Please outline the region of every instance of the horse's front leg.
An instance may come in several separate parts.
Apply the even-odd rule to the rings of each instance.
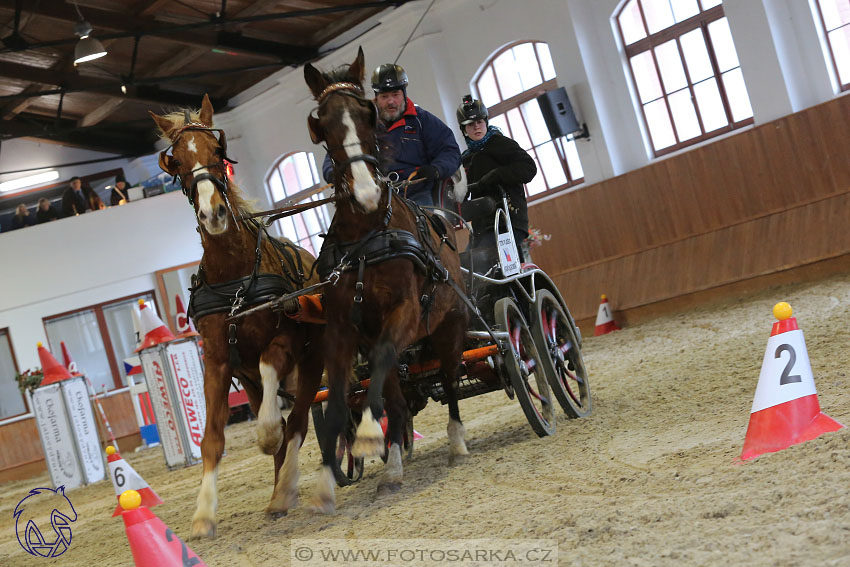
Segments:
[[[401,451],[405,426],[409,417],[409,410],[400,385],[397,368],[391,368],[384,389],[384,396],[386,400],[387,426],[387,461],[378,484],[378,493],[395,492],[400,488],[403,478],[403,468]]]
[[[468,317],[464,308],[449,312],[430,338],[431,342],[441,362],[442,378],[441,382],[446,394],[449,413],[449,420],[447,426],[447,433],[449,441],[449,463],[454,463],[458,458],[469,454],[465,441],[465,429],[460,417],[457,388],[457,371],[462,359],[463,351],[463,343],[468,323]]]
[[[203,467],[203,477],[197,500],[197,507],[193,516],[191,538],[214,537],[216,530],[217,487],[216,485],[218,468],[224,449],[224,428],[229,415],[228,397],[231,375],[229,364],[214,361],[207,358],[204,376],[204,388],[206,407],[206,420],[204,437],[201,444]]]
[[[257,434],[259,447],[263,453],[273,455],[279,452],[283,443],[285,426],[277,400],[277,395],[280,378],[289,376],[294,370],[294,358],[291,345],[291,337],[278,335],[261,354],[259,367],[262,383],[262,402],[258,413]]]
[[[307,434],[310,407],[320,386],[323,368],[321,335],[318,327],[311,337],[309,347],[301,354],[298,366],[298,377],[295,401],[285,429],[285,459],[277,477],[274,492],[266,511],[267,515],[274,518],[280,517],[296,507],[298,498],[297,482],[298,478],[298,457],[300,448]]]
[[[397,370],[398,352],[408,347],[413,341],[416,335],[418,324],[419,309],[409,300],[396,307],[384,320],[383,329],[370,354],[370,383],[367,396],[367,404],[356,433],[356,438],[352,448],[352,454],[357,457],[383,456],[385,442],[383,432],[378,421],[382,416],[384,408],[383,399],[384,387],[390,372]]]

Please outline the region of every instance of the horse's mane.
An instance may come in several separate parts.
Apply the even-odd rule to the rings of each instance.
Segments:
[[[249,213],[258,212],[254,207],[255,200],[248,200],[243,197],[243,192],[234,181],[229,180],[229,189],[227,197],[234,208],[238,211]],[[185,124],[185,115],[183,110],[177,110],[161,116],[173,125],[167,132],[157,127],[159,137],[169,142],[173,142],[172,135]],[[200,123],[200,110],[192,109],[188,109],[190,121]],[[214,128],[214,124],[209,124],[208,127]]]

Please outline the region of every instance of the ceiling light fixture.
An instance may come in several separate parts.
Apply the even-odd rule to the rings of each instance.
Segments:
[[[74,58],[74,65],[99,58],[104,56],[108,53],[101,42],[90,36],[92,29],[91,24],[84,19],[75,0],[74,4],[80,19],[76,23],[74,27],[74,33],[81,38],[75,47]]]
[[[55,180],[59,178],[59,172],[56,170],[51,170],[40,173],[22,177],[0,183],[0,193],[10,192],[30,186]]]

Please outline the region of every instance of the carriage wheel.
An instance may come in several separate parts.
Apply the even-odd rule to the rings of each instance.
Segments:
[[[513,387],[516,396],[531,427],[541,437],[553,434],[556,427],[554,408],[551,399],[551,393],[534,340],[522,314],[517,305],[511,298],[503,298],[496,302],[495,309],[496,323],[509,333],[509,349],[503,357],[503,365]]]
[[[572,418],[586,417],[591,411],[591,397],[588,375],[574,329],[559,301],[549,290],[539,290],[535,304],[534,319],[532,325],[532,335],[542,356],[541,362],[550,385],[556,398],[566,414]]]
[[[338,486],[342,487],[350,485],[359,481],[363,474],[364,462],[363,458],[354,458],[351,453],[351,449],[354,439],[355,430],[357,425],[351,412],[349,412],[347,424],[335,445],[335,457],[333,461],[332,470]],[[316,402],[311,408],[316,435],[321,449],[326,435],[325,419],[322,404]]]

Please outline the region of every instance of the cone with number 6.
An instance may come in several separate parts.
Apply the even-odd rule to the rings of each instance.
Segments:
[[[765,453],[780,451],[792,445],[813,439],[824,433],[835,431],[845,426],[821,412],[803,334],[799,328],[788,303],[781,302],[774,306],[773,313],[778,320],[773,326],[762,365],[741,457],[744,461]]]
[[[109,472],[116,495],[119,502],[112,516],[119,516],[123,510],[120,504],[120,495],[128,490],[137,491],[141,498],[141,504],[149,508],[164,503],[157,494],[147,483],[121,456],[111,444],[106,449]]]

